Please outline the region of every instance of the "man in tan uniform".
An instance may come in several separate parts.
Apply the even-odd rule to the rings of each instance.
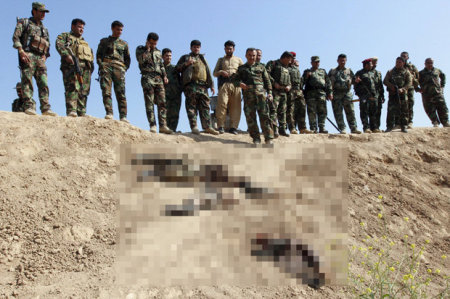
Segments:
[[[214,70],[213,75],[218,78],[218,103],[216,109],[217,124],[219,133],[224,133],[224,127],[227,113],[227,109],[230,117],[230,128],[229,132],[236,135],[238,126],[240,121],[241,111],[241,88],[234,85],[232,81],[232,78],[236,73],[239,66],[243,65],[242,59],[233,55],[235,48],[235,44],[233,41],[227,40],[224,45],[226,55],[218,59],[217,63]]]

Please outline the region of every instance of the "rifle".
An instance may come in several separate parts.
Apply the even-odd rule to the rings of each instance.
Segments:
[[[74,62],[74,67],[73,72],[74,72],[78,82],[81,84],[83,84],[82,72],[80,66],[78,58],[75,56],[68,42],[65,46],[69,54],[72,58]]]

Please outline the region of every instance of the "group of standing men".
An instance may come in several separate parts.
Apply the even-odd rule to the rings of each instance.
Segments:
[[[433,67],[433,61],[429,57],[425,62],[425,68],[420,72],[408,60],[408,53],[404,52],[397,58],[395,67],[388,71],[383,81],[380,72],[376,70],[377,58],[363,60],[363,68],[355,74],[346,65],[347,58],[345,54],[338,55],[338,66],[328,72],[321,68],[319,56],[311,57],[311,67],[300,74],[296,53],[285,51],[278,60],[270,61],[265,65],[260,62],[262,53],[259,49],[249,48],[246,52],[246,63],[234,55],[235,44],[231,41],[225,42],[225,56],[218,59],[213,75],[218,78],[217,131],[212,127],[208,89],[215,93],[214,84],[208,64],[200,52],[201,42],[194,39],[190,45],[191,52],[181,57],[176,65],[171,65],[172,51],[166,48],[162,52],[156,48],[159,36],[153,32],[147,35],[146,44],[136,48],[136,56],[141,73],[141,83],[144,93],[146,111],[151,131],[157,132],[154,104],[158,108],[159,133],[171,134],[177,129],[182,90],[186,98],[186,110],[192,132],[198,135],[197,112],[200,117],[202,128],[207,133],[216,135],[225,132],[225,120],[228,114],[230,118],[229,133],[236,134],[241,114],[241,91],[244,98],[244,112],[247,120],[248,130],[255,143],[261,143],[256,117],[257,111],[267,144],[280,135],[289,136],[288,130],[293,134],[326,133],[325,124],[327,117],[326,99],[331,100],[338,131],[346,134],[343,109],[352,133],[361,133],[356,126],[353,102],[359,101],[361,118],[364,133],[380,132],[381,107],[385,100],[383,84],[387,86],[389,94],[386,132],[391,131],[398,124],[404,133],[413,124],[414,90],[422,93],[424,107],[434,126],[441,124],[448,126],[448,112],[443,95],[445,76],[439,69]],[[30,115],[36,114],[31,77],[35,77],[39,92],[40,108],[43,115],[57,115],[50,108],[45,61],[49,56],[49,33],[42,23],[48,11],[43,3],[33,2],[32,7],[32,18],[18,19],[13,37],[14,47],[18,50],[22,81],[17,86],[23,102],[21,110]],[[86,112],[86,104],[90,89],[91,76],[94,70],[94,53],[82,36],[85,23],[82,19],[73,19],[70,32],[60,34],[56,41],[56,48],[61,57],[61,63],[66,99],[66,114],[71,117],[84,116]],[[125,93],[125,72],[129,68],[131,59],[127,43],[120,38],[124,25],[115,20],[111,25],[112,35],[101,40],[95,56],[99,69],[99,78],[107,120],[114,118],[111,97],[113,85],[118,104],[120,121],[127,122],[127,105]],[[354,100],[351,91],[352,84],[360,100]],[[306,126],[306,112],[309,119],[309,131]]]

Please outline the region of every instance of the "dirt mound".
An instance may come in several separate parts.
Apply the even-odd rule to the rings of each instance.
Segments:
[[[252,287],[243,289],[230,286],[204,287],[194,289],[180,288],[157,288],[142,290],[115,290],[112,268],[115,257],[116,227],[115,178],[117,145],[123,143],[165,143],[170,144],[204,142],[223,143],[251,143],[249,135],[242,133],[237,136],[226,134],[218,136],[185,134],[169,136],[149,133],[128,124],[89,117],[81,118],[30,116],[20,113],[0,112],[0,245],[0,297],[62,297],[85,298],[117,296],[124,297],[130,292],[147,297],[212,297],[216,298],[235,297],[350,297],[349,287],[325,287],[317,291],[305,286],[272,288]],[[350,152],[349,163],[349,181],[350,245],[360,246],[366,237],[381,238],[384,234],[393,239],[401,239],[405,229],[410,238],[432,240],[422,261],[430,268],[449,269],[448,261],[442,261],[441,255],[449,253],[450,245],[449,225],[450,197],[450,129],[414,128],[407,134],[400,133],[351,135],[296,135],[289,138],[281,137],[274,143],[319,143],[342,142],[348,144]],[[392,220],[386,228],[380,223],[378,213]],[[443,282],[442,277],[437,275],[431,286],[438,289]],[[362,271],[357,260],[353,260],[352,271]],[[407,216],[410,222],[402,221]],[[403,252],[392,252],[399,255]]]

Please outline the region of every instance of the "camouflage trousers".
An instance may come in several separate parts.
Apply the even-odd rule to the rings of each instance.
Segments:
[[[24,101],[24,109],[26,110],[30,108],[33,109],[35,106],[32,101],[33,91],[33,86],[32,79],[34,76],[38,89],[41,113],[50,109],[49,98],[49,91],[47,77],[47,68],[45,64],[45,60],[39,55],[33,53],[27,52],[30,62],[29,64],[21,63],[21,81],[22,93]]]
[[[87,98],[90,92],[91,80],[91,69],[85,66],[81,68],[81,72],[82,84],[80,84],[76,77],[76,73],[75,73],[73,68],[61,68],[62,73],[63,77],[63,81],[65,90],[66,110],[67,115],[72,112],[76,112],[78,116],[83,116],[86,114],[86,110]]]
[[[118,102],[120,119],[127,116],[127,103],[125,93],[125,68],[115,64],[111,63],[102,63],[102,66],[100,66],[100,85],[102,90],[103,102],[105,109],[107,114],[113,114],[112,95],[112,85],[114,82],[114,89],[117,102]]]
[[[194,83],[190,83],[184,87],[185,101],[186,110],[189,122],[191,129],[197,126],[197,113],[199,114],[201,122],[202,128],[205,129],[211,127],[210,106],[209,102],[210,100],[208,94],[208,87],[205,85],[201,85]]]
[[[12,112],[23,112],[27,109],[24,108],[24,101],[22,98],[18,98],[14,100],[12,104]],[[36,108],[36,101],[35,103],[34,99],[31,99],[32,102],[31,109],[35,110]]]
[[[377,124],[378,126],[378,123],[376,117],[378,109],[378,99],[370,99],[372,100],[360,98],[360,106],[359,104],[360,112],[360,116],[363,127],[363,130],[369,129],[372,130],[378,129]]]
[[[165,92],[164,85],[160,77],[155,78],[149,75],[143,74],[141,78],[141,85],[143,89],[145,104],[147,118],[150,126],[155,126],[156,124],[154,109],[154,105],[157,105],[158,113],[158,122],[160,127],[166,126],[166,107]]]
[[[397,119],[401,127],[406,127],[408,124],[408,112],[409,114],[407,96],[404,94],[400,94],[400,102],[397,98],[396,94],[389,93],[389,97],[387,110],[386,127],[392,129],[397,122]]]
[[[294,89],[290,91],[288,96],[287,115],[287,122],[290,131],[296,128],[296,124],[300,130],[306,129],[306,102],[303,93],[301,89]],[[289,105],[289,101],[291,101],[291,108]]]
[[[283,130],[283,129],[286,130],[287,126],[286,121],[287,101],[288,93],[284,91],[276,90],[274,88],[273,93],[273,103],[270,105],[269,103],[270,111],[270,119],[273,126],[273,128],[278,127]]]
[[[381,117],[383,102],[383,98],[379,97],[378,100],[377,110],[376,115],[376,128],[378,128],[379,130],[381,123]]]
[[[449,112],[443,95],[437,95],[433,97],[427,96],[422,93],[422,98],[424,109],[426,113],[430,119],[433,124],[445,124],[449,122]]]
[[[265,140],[269,140],[274,138],[271,122],[269,118],[269,114],[267,102],[264,90],[261,85],[261,88],[247,90],[243,90],[244,104],[244,115],[245,113],[249,133],[253,140],[260,140],[260,133],[257,122],[256,111],[258,114],[261,126],[264,136]]]
[[[167,116],[166,118],[168,127],[175,132],[177,128],[179,120],[179,116],[181,104],[181,91],[177,88],[173,88],[170,86],[166,85],[165,92],[166,90],[166,100]]]
[[[315,98],[306,98],[307,110],[309,120],[310,130],[315,131],[317,131],[317,127],[319,127],[319,129],[324,129],[327,115],[327,105],[325,97],[319,97]]]
[[[342,93],[338,92],[333,93],[334,96],[332,102],[332,106],[334,115],[337,125],[340,130],[344,130],[346,128],[344,120],[343,111],[344,109],[349,128],[354,131],[357,127],[357,124],[355,116],[352,93],[346,92]]]
[[[408,106],[408,123],[412,123],[413,121],[414,112],[413,109],[415,100],[414,99],[414,92],[415,94],[414,88],[409,88],[407,92]]]

